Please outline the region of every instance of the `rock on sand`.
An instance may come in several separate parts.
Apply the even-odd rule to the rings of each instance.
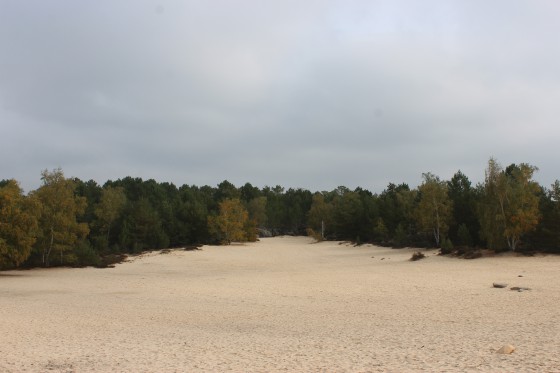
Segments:
[[[496,351],[496,353],[501,354],[510,354],[514,352],[516,348],[512,345],[508,344],[506,344]]]

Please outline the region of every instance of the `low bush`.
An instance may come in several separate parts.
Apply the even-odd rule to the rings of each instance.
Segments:
[[[314,239],[319,242],[323,241],[323,238],[320,233],[315,231],[311,228],[307,228],[306,232],[308,236],[312,237]]]
[[[419,251],[417,251],[413,253],[411,258],[409,259],[412,261],[416,261],[425,258],[425,254]]]

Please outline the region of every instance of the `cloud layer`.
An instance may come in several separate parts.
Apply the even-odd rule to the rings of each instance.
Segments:
[[[481,181],[487,159],[492,155],[505,164],[527,162],[541,167],[537,178],[546,186],[559,177],[557,164],[560,133],[560,47],[557,42],[559,5],[553,1],[422,1],[119,1],[74,2],[70,1],[25,2],[10,0],[0,3],[0,111],[2,178],[17,178],[26,189],[38,187],[40,169],[62,167],[68,175],[101,182],[126,176],[136,176],[181,184],[214,185],[225,179],[239,185],[247,181],[259,186],[277,185],[327,191],[339,185],[382,191],[388,182],[419,184],[422,172],[430,171],[448,179],[459,168],[474,181]]]

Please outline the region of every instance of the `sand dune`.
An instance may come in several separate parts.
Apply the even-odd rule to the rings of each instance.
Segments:
[[[482,258],[470,261],[436,256],[436,252],[429,252],[426,259],[410,263],[411,249],[394,250],[366,245],[359,247],[331,242],[312,244],[308,238],[279,237],[262,240],[258,243],[225,247],[204,247],[202,251],[173,251],[167,254],[155,252],[134,258],[111,269],[46,269],[0,273],[0,372],[191,372],[195,371],[274,372],[279,371],[340,372],[473,371],[560,372],[560,256]],[[495,353],[504,344],[513,344],[517,350],[508,356]],[[492,282],[509,283],[506,289],[493,289]],[[511,286],[529,287],[530,291],[510,291]]]

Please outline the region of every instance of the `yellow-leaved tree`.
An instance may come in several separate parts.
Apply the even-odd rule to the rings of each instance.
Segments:
[[[127,200],[124,188],[120,187],[113,187],[109,186],[102,190],[99,203],[95,205],[94,212],[101,231],[105,233],[104,242],[105,249],[107,249],[109,244],[111,229],[114,223],[121,215],[126,204]]]
[[[431,173],[423,173],[423,183],[418,187],[418,191],[420,199],[415,211],[416,219],[421,229],[432,234],[434,238],[436,246],[440,246],[442,237],[446,236],[449,228],[449,222],[452,216],[453,209],[452,202],[448,195],[447,184]]]
[[[0,188],[0,268],[11,267],[17,267],[27,259],[30,254],[38,233],[38,217],[40,212],[40,208],[36,198],[25,196],[16,180],[7,180]]]
[[[488,163],[485,178],[482,201],[479,207],[479,216],[482,228],[482,234],[490,248],[497,250],[502,248],[502,242],[505,241],[510,250],[515,251],[523,235],[535,229],[539,221],[539,185],[531,179],[538,168],[524,163],[517,165],[513,164],[503,170],[501,166],[495,159],[491,158]]]
[[[325,240],[325,229],[330,229],[333,222],[333,205],[326,202],[323,194],[318,192],[312,196],[312,203],[309,211],[307,215],[308,221],[308,227],[307,231],[308,235],[319,241]]]
[[[506,168],[505,176],[508,184],[505,201],[501,201],[503,217],[506,221],[504,234],[509,247],[513,251],[515,251],[522,236],[526,233],[534,230],[538,223],[540,218],[539,207],[539,197],[540,187],[532,178],[534,173],[539,168],[523,163],[519,165],[511,165]]]
[[[210,231],[224,244],[229,245],[232,241],[244,242],[253,238],[249,236],[247,227],[251,227],[248,216],[248,212],[239,199],[226,199],[219,203],[219,215],[208,217],[208,223]]]
[[[51,171],[45,170],[41,173],[42,177],[42,186],[32,194],[41,202],[42,213],[38,223],[41,233],[35,245],[36,250],[41,258],[41,263],[45,266],[49,266],[51,262],[51,254],[55,253],[59,256],[61,265],[65,263],[65,254],[69,255],[66,262],[73,262],[72,251],[75,245],[89,233],[89,228],[87,224],[78,222],[77,217],[83,214],[87,206],[86,198],[75,195],[76,184],[73,180],[65,178],[61,168]]]

